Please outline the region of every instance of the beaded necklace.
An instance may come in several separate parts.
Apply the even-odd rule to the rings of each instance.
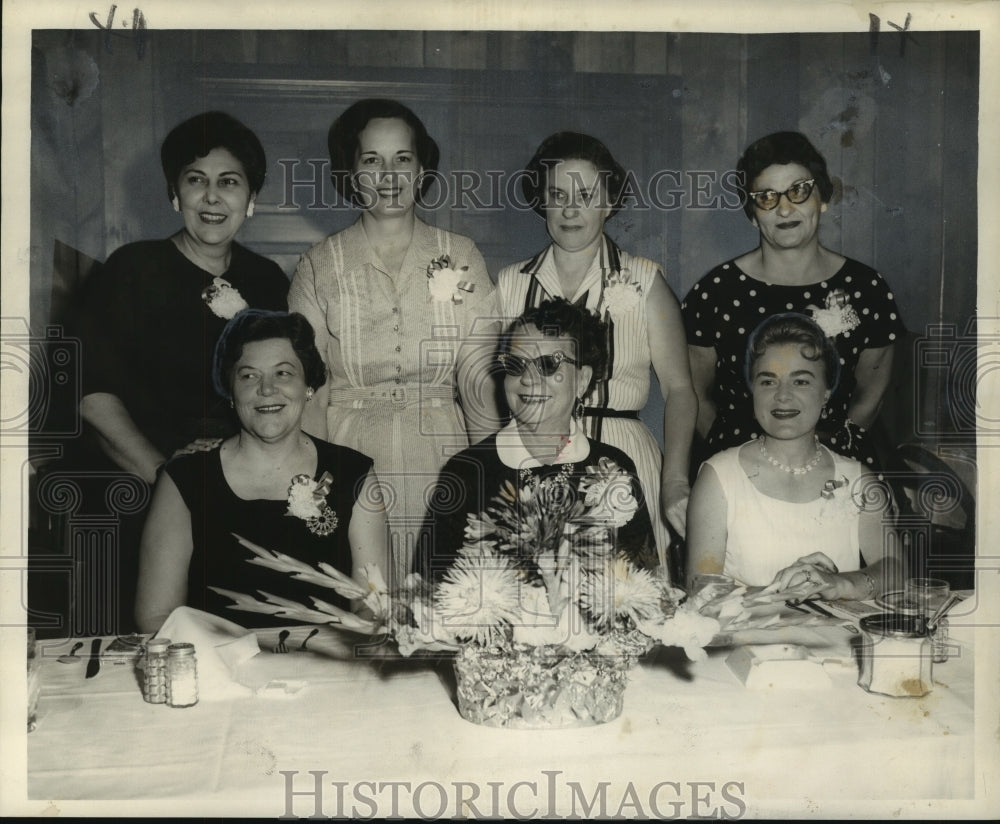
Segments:
[[[822,452],[818,438],[814,436],[816,451],[814,457],[804,465],[797,467],[793,467],[786,464],[782,463],[768,453],[765,447],[765,442],[763,437],[759,438],[760,448],[761,455],[772,465],[778,469],[787,473],[795,475],[803,475],[811,471],[818,465],[822,458]]]

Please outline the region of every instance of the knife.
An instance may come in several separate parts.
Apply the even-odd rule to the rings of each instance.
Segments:
[[[90,656],[86,671],[86,678],[88,679],[97,675],[100,668],[100,658],[101,638],[95,638],[91,645]]]

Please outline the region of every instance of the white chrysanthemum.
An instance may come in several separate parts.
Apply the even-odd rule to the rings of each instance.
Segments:
[[[588,575],[580,594],[581,605],[591,614],[599,627],[612,627],[618,618],[630,617],[636,623],[660,614],[661,588],[649,571],[640,569],[624,558],[616,558],[606,566],[604,574]]]
[[[639,506],[632,492],[631,477],[608,458],[601,458],[597,467],[589,467],[585,478],[581,481],[580,488],[585,493],[584,504],[591,510],[587,513],[590,517],[617,527],[627,524],[638,510]]]
[[[437,590],[436,611],[443,625],[461,639],[471,639],[484,645],[498,638],[504,624],[515,623],[519,614],[519,590],[517,574],[507,559],[487,552],[476,555],[462,555],[448,571]]]

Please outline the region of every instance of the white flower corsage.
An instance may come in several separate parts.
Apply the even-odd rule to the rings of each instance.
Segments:
[[[461,292],[473,293],[475,284],[462,279],[461,274],[470,268],[466,265],[457,270],[453,268],[448,255],[443,255],[433,260],[427,268],[428,285],[431,296],[436,301],[440,302],[451,301],[457,305],[463,302]]]
[[[333,481],[329,472],[324,472],[319,481],[315,481],[306,474],[300,474],[293,477],[289,489],[287,515],[305,520],[308,528],[312,533],[322,536],[330,535],[338,526],[338,517],[325,501]]]
[[[624,268],[620,272],[612,273],[608,278],[604,289],[603,300],[604,306],[613,319],[619,319],[637,307],[641,302],[643,295],[643,290],[641,284],[632,282],[630,269]]]
[[[580,483],[580,491],[585,494],[584,505],[592,508],[590,515],[598,519],[606,521],[618,528],[628,523],[640,507],[632,492],[631,477],[612,460],[606,457],[599,458],[597,467],[587,467],[585,476]]]
[[[832,339],[838,335],[852,330],[860,324],[860,320],[855,310],[850,304],[848,295],[843,289],[830,291],[825,300],[825,308],[821,309],[812,304],[807,307],[812,314],[812,318],[828,337]]]
[[[215,277],[212,284],[202,291],[201,296],[215,316],[229,320],[242,310],[250,307],[237,289],[222,277]]]

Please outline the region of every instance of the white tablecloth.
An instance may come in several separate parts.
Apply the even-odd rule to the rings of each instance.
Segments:
[[[776,814],[851,814],[870,802],[914,802],[925,799],[966,799],[974,796],[974,683],[971,645],[956,647],[957,657],[935,668],[933,692],[922,698],[892,698],[867,693],[856,685],[856,664],[828,663],[833,688],[815,691],[786,689],[756,691],[745,688],[725,664],[726,650],[713,650],[707,662],[689,663],[679,651],[666,650],[635,668],[620,719],[597,727],[550,731],[513,731],[479,727],[461,719],[453,703],[450,665],[407,660],[378,664],[307,653],[271,654],[274,632],[260,632],[262,653],[241,668],[239,678],[259,691],[252,697],[177,709],[145,703],[131,667],[105,664],[97,678],[84,679],[84,666],[45,662],[38,728],[27,737],[28,798],[41,802],[80,799],[129,801],[115,812],[181,811],[236,815],[421,816],[613,815],[663,817]],[[315,650],[343,654],[333,632],[308,642]],[[294,649],[308,630],[296,627],[287,645]],[[56,655],[69,646],[50,643],[46,655]],[[276,681],[299,691],[286,694]],[[136,802],[156,799],[150,808]]]

